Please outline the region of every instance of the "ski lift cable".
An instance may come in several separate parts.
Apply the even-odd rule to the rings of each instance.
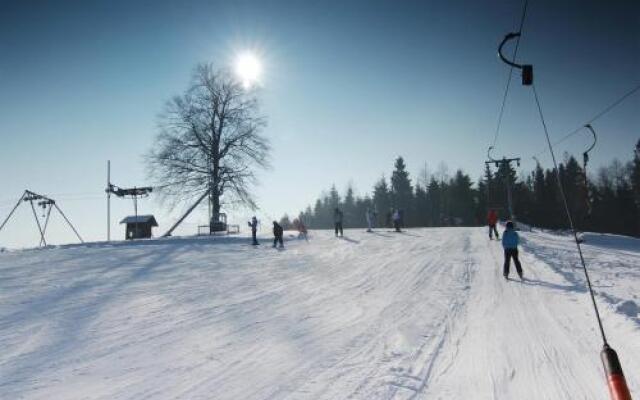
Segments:
[[[579,255],[580,260],[585,276],[593,307],[603,342],[603,343],[608,348],[608,344],[601,318],[595,299],[595,297],[581,247],[574,224],[573,219],[571,215],[559,172],[558,166],[546,123],[544,117],[538,94],[534,83],[532,86],[535,100],[543,127],[549,151],[551,155],[554,167],[554,171],[565,211],[570,227]]]
[[[586,125],[590,125],[594,122],[602,117],[611,111],[622,103],[634,94],[640,91],[640,83],[620,97],[615,101],[596,114],[590,119],[572,131],[568,133],[553,143],[553,147],[565,141],[579,133]],[[550,151],[548,149],[544,149],[539,152],[534,154],[533,157],[537,157]]]
[[[618,356],[615,350],[609,346],[606,336],[593,289],[580,243],[577,234],[560,175],[559,169],[542,109],[537,90],[533,82],[533,65],[520,65],[507,59],[502,52],[502,48],[508,40],[520,37],[520,33],[509,33],[503,40],[498,50],[501,60],[507,64],[522,69],[522,85],[532,87],[539,115],[544,130],[547,146],[552,158],[557,183],[566,215],[578,252],[580,261],[586,280],[593,308],[603,343],[603,348],[600,354],[604,368],[611,399],[622,400],[632,400]],[[585,154],[585,161],[589,152],[595,144],[596,136],[590,124],[610,111],[631,95],[640,89],[639,85],[599,113],[589,121],[566,137],[574,134],[584,128],[590,129],[594,136],[594,143]],[[536,154],[532,157],[537,161]]]
[[[500,109],[496,128],[493,141],[491,147],[495,147],[498,140],[502,122],[505,108],[506,102],[510,88],[510,84],[512,80],[514,65],[511,65],[509,71],[508,78],[505,86],[505,90],[503,96]],[[528,0],[525,0],[522,13],[518,31],[521,35],[526,15],[528,3]],[[517,36],[516,45],[515,45],[512,59],[515,60],[518,52],[520,41],[521,36]]]

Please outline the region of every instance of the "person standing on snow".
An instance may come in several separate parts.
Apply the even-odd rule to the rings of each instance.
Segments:
[[[518,250],[519,238],[518,233],[514,230],[514,225],[512,221],[508,221],[506,224],[506,230],[503,232],[502,243],[504,250],[505,258],[503,272],[503,276],[508,279],[510,264],[510,259],[513,258],[517,272],[520,278],[523,279],[523,272],[518,256]]]
[[[392,215],[394,228],[395,228],[395,232],[401,232],[400,226],[401,222],[401,215],[399,210],[397,208]]]
[[[297,229],[298,233],[298,238],[302,238],[308,241],[307,234],[307,229],[301,218],[297,219],[294,219],[293,224],[296,229]]]
[[[273,247],[275,248],[278,242],[280,248],[283,248],[283,227],[280,225],[275,221],[273,221],[273,230],[274,238]]]
[[[367,232],[371,232],[375,222],[375,215],[372,209],[368,207],[366,210],[366,214],[365,215],[367,223],[367,228],[368,226]]]
[[[344,216],[342,211],[338,208],[336,207],[334,211],[334,218],[335,232],[335,236],[338,237],[338,233],[342,238],[343,236],[343,220]]]
[[[256,235],[258,222],[256,216],[253,216],[251,220],[251,221],[248,222],[249,227],[251,227],[252,237],[252,245],[259,245]]]
[[[498,219],[498,215],[494,209],[490,209],[488,213],[487,220],[487,221],[489,228],[489,236],[491,241],[493,237],[494,232],[497,240],[501,239],[500,238],[497,230],[496,227]]]

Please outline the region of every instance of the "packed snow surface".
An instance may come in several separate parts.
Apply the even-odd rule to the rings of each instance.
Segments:
[[[527,280],[505,280],[501,273],[502,253],[500,242],[490,241],[484,228],[425,228],[396,233],[381,229],[373,233],[347,229],[342,240],[327,231],[312,232],[308,242],[286,235],[285,250],[272,249],[267,238],[255,249],[246,237],[170,238],[127,243],[102,243],[0,253],[0,399],[281,399],[604,399],[608,397],[599,352],[602,345],[574,245],[569,236],[540,232],[522,232],[521,256]],[[584,250],[609,341],[619,354],[633,395],[640,398],[640,241],[628,238],[585,234]]]

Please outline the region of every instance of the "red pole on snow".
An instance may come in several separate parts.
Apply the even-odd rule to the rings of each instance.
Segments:
[[[631,395],[629,390],[616,352],[607,344],[605,344],[601,353],[601,357],[605,371],[605,372],[610,393],[611,400],[632,400]]]

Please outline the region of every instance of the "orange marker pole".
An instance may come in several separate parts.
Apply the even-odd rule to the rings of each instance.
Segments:
[[[629,390],[616,352],[607,344],[605,344],[601,353],[601,357],[607,379],[607,383],[609,388],[611,400],[632,400],[631,395]]]

